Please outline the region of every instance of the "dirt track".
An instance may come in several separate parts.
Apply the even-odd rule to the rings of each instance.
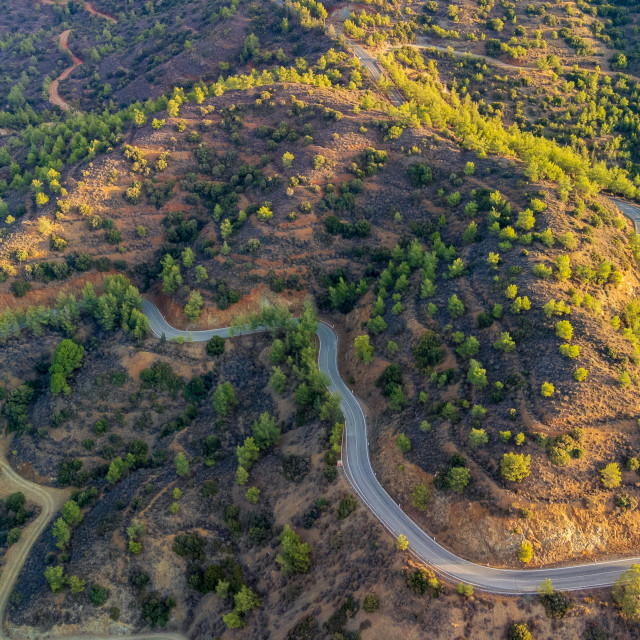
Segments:
[[[71,110],[70,105],[59,95],[59,84],[68,77],[73,70],[82,64],[82,60],[71,52],[73,57],[73,65],[64,70],[57,78],[53,80],[49,86],[49,102],[65,111]],[[95,9],[90,1],[85,1],[84,6],[85,10],[90,14],[110,21],[116,23],[117,19],[112,15],[103,13]],[[72,30],[68,29],[60,33],[59,42],[63,49],[69,50],[68,43],[69,32]],[[40,0],[45,4],[53,5],[56,4],[56,0]]]
[[[59,489],[37,485],[20,476],[7,462],[7,452],[10,447],[10,439],[3,435],[0,439],[0,482],[11,492],[21,491],[28,501],[36,504],[42,508],[37,518],[24,529],[18,542],[11,547],[6,556],[6,563],[0,577],[0,640],[10,640],[4,630],[4,622],[7,604],[15,583],[34,544],[49,524],[55,514],[61,510],[63,505],[69,498],[71,493],[71,489]],[[184,634],[177,632],[158,632],[117,636],[121,640],[188,640]],[[98,636],[89,634],[67,638],[63,640],[102,640],[113,636]],[[56,637],[46,634],[38,637],[42,639]]]
[[[0,478],[4,487],[12,491],[19,491],[23,493],[27,500],[40,506],[42,510],[38,517],[23,530],[19,541],[12,546],[8,552],[5,566],[0,577],[0,621],[4,621],[6,607],[15,582],[33,545],[70,495],[70,490],[64,490],[36,485],[20,476],[9,464],[6,457],[10,442],[5,435],[0,442]],[[6,638],[2,626],[0,626],[0,639]]]
[[[11,492],[21,491],[28,501],[41,507],[41,511],[37,518],[24,529],[18,542],[11,547],[6,556],[6,563],[0,576],[0,640],[9,640],[10,636],[5,633],[4,624],[7,604],[15,583],[34,544],[71,495],[71,489],[58,489],[34,484],[21,476],[8,464],[7,453],[10,447],[10,438],[4,435],[0,439],[0,482]],[[124,635],[118,636],[119,640],[188,640],[184,634],[177,632],[159,632]],[[102,640],[113,636],[98,636],[89,634],[67,638],[63,640]],[[46,634],[38,637],[42,639],[56,637]]]
[[[109,20],[115,23],[118,20],[113,16],[96,10],[93,6],[91,2],[85,0],[84,5],[85,10],[90,13],[90,14],[104,19]]]
[[[443,46],[430,43],[427,38],[419,38],[416,42],[407,45],[398,45],[388,46],[383,49],[383,53],[395,49],[399,49],[404,46],[408,46],[417,49],[431,50],[452,55],[456,57],[462,57],[469,56],[473,58],[482,60],[488,64],[507,70],[520,71],[541,72],[535,65],[508,63],[488,55],[455,49],[450,46]],[[635,81],[640,82],[640,77],[621,71],[611,71],[600,67],[599,73],[612,76],[623,75],[627,76]],[[590,73],[594,73],[596,69],[583,68],[576,65],[560,65],[564,72],[570,72],[576,69],[583,72]]]
[[[109,14],[103,13],[97,10],[93,7],[92,3],[87,0],[85,0],[84,5],[85,10],[92,15],[115,22],[118,20],[113,16]],[[57,0],[40,0],[41,4],[53,5],[58,4],[66,4]]]
[[[73,59],[73,64],[62,72],[49,86],[49,102],[54,105],[60,107],[63,111],[67,111],[71,110],[70,105],[59,96],[59,83],[67,78],[73,70],[82,64],[82,60],[72,53]],[[68,43],[68,38],[71,30],[67,29],[60,34],[59,42],[63,49],[69,50]]]

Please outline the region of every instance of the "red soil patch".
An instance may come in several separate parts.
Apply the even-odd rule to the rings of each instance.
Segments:
[[[7,308],[25,310],[29,307],[41,305],[48,306],[53,306],[59,293],[74,294],[78,298],[81,294],[82,290],[87,282],[91,282],[97,290],[101,288],[104,278],[110,273],[102,272],[95,272],[70,279],[62,284],[58,287],[54,288],[42,284],[40,288],[35,288],[29,291],[22,298],[17,298],[10,293],[0,293],[0,309]]]
[[[290,309],[291,313],[295,316],[301,311],[303,303],[309,294],[302,292],[288,292],[281,294],[274,293],[264,284],[260,284],[247,295],[241,298],[238,303],[231,305],[228,309],[222,310],[215,308],[204,308],[199,320],[195,323],[190,323],[186,320],[181,306],[161,292],[151,293],[146,296],[153,301],[170,324],[177,328],[185,328],[189,330],[195,330],[227,327],[240,315],[259,311],[264,304],[283,305]]]

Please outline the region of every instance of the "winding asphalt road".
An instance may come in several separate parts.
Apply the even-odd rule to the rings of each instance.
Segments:
[[[533,594],[544,579],[550,578],[556,589],[565,591],[586,589],[612,585],[623,571],[635,563],[640,563],[640,557],[563,567],[531,570],[502,570],[469,562],[455,555],[440,545],[417,525],[391,498],[378,481],[370,463],[366,419],[360,404],[341,377],[337,366],[338,340],[336,334],[327,324],[320,323],[318,328],[319,350],[318,361],[320,370],[330,378],[329,392],[341,394],[346,426],[343,453],[343,467],[349,481],[364,503],[395,538],[402,533],[408,538],[411,552],[420,560],[451,580],[471,584],[479,590],[502,594]],[[214,335],[225,337],[230,335],[228,328],[188,332],[172,327],[152,303],[144,299],[142,309],[149,319],[152,332],[157,336],[165,335],[169,339],[181,336],[196,341],[208,340]]]
[[[342,408],[346,421],[345,451],[343,451],[343,463],[346,476],[361,499],[393,536],[405,535],[414,556],[450,579],[471,584],[479,590],[502,594],[534,594],[543,580],[550,579],[557,590],[567,591],[587,589],[612,585],[623,571],[640,562],[640,557],[553,568],[525,570],[505,570],[472,563],[455,555],[440,545],[417,525],[392,499],[377,480],[369,459],[367,428],[365,416],[360,405],[340,376],[337,364],[337,336],[327,325],[319,324],[318,335],[320,341],[319,368],[331,378],[330,392],[342,395]],[[382,72],[379,62],[361,46],[349,41],[355,53],[377,83]],[[609,198],[633,222],[636,232],[640,227],[640,207],[617,198]],[[390,97],[395,106],[400,106],[405,100],[395,87]],[[516,67],[485,56],[476,56],[499,67],[510,68]],[[431,48],[427,45],[409,45],[418,48]],[[437,51],[448,51],[443,47],[434,46]],[[470,55],[464,52],[453,51],[457,55]]]
[[[630,203],[624,200],[617,198],[610,197],[609,200],[613,202],[623,214],[631,220],[637,233],[640,228],[640,208],[636,205]]]
[[[345,475],[364,503],[394,537],[404,534],[409,542],[409,551],[420,560],[451,580],[468,583],[480,590],[501,594],[533,594],[542,581],[549,578],[556,589],[566,591],[611,586],[621,573],[636,563],[640,563],[640,557],[562,567],[532,570],[502,570],[469,562],[455,555],[440,545],[419,527],[391,498],[377,480],[369,459],[366,417],[358,401],[340,376],[337,363],[338,338],[328,325],[321,323],[318,328],[319,350],[319,369],[330,378],[329,392],[341,394],[345,423],[343,462]],[[7,554],[7,561],[0,577],[0,640],[7,639],[2,625],[9,597],[31,548],[67,498],[67,492],[30,483],[14,471],[6,460],[7,439],[5,435],[0,442],[0,480],[9,490],[23,491],[28,499],[43,508],[38,517],[26,527],[20,540]],[[152,332],[159,338],[164,334],[168,339],[179,337],[196,341],[206,341],[215,335],[228,339],[232,333],[229,328],[199,331],[183,331],[170,326],[158,309],[149,300],[143,300],[142,309],[149,320]],[[186,635],[175,631],[117,636],[123,640],[188,640]],[[351,43],[356,54],[377,82],[382,72],[378,61],[360,46]],[[621,211],[632,220],[637,230],[640,226],[640,207],[616,198],[611,198]],[[113,635],[87,635],[68,637],[64,640],[105,640]],[[398,106],[403,103],[402,95],[394,88],[391,94],[391,101]],[[265,329],[233,331],[233,335],[255,333]],[[56,637],[45,633],[41,639]]]
[[[329,392],[341,395],[341,407],[345,417],[345,429],[343,445],[343,469],[348,480],[363,502],[393,536],[405,535],[409,543],[409,551],[418,559],[452,581],[470,584],[479,590],[500,594],[534,594],[543,580],[550,579],[555,589],[565,591],[589,589],[612,585],[623,571],[640,561],[640,557],[553,568],[529,570],[503,570],[473,563],[457,556],[443,547],[417,525],[393,500],[378,481],[370,462],[366,417],[360,404],[340,375],[337,362],[338,338],[330,326],[319,322],[317,334],[319,342],[318,364],[320,369],[330,379]],[[3,621],[9,597],[31,548],[68,497],[68,491],[38,485],[25,480],[11,468],[6,458],[8,439],[4,435],[0,445],[0,480],[10,491],[23,491],[29,500],[38,504],[43,509],[36,520],[26,527],[20,540],[9,552],[0,580],[0,621]],[[208,330],[186,331],[172,327],[153,303],[145,299],[142,304],[142,310],[149,320],[151,330],[155,336],[169,339],[181,337],[192,341],[207,341],[214,336],[227,337],[262,332],[263,328],[240,331],[224,328]],[[117,636],[123,640],[189,640],[185,634],[178,632],[158,632]],[[66,638],[66,640],[104,640],[114,635],[85,634]],[[9,639],[0,625],[0,640]],[[39,638],[56,638],[46,632]],[[634,214],[640,218],[637,208]]]

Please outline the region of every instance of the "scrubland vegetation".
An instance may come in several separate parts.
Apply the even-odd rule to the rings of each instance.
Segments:
[[[32,550],[10,602],[7,624],[68,633],[73,625],[101,624],[101,629],[180,628],[192,638],[232,637],[235,632],[278,638],[376,638],[391,624],[407,637],[449,633],[458,624],[473,638],[623,638],[638,636],[637,567],[624,574],[612,591],[568,596],[543,583],[537,599],[506,601],[442,579],[410,559],[406,537],[390,538],[352,492],[339,466],[344,418],[317,365],[316,330],[319,316],[334,324],[340,340],[339,370],[368,410],[372,464],[389,494],[441,543],[471,561],[517,568],[635,553],[640,530],[638,385],[640,360],[639,237],[607,195],[640,202],[637,17],[634,7],[590,2],[522,5],[488,2],[333,5],[307,0],[283,3],[193,0],[36,4],[0,2],[0,92],[6,96],[0,116],[0,332],[2,416],[11,466],[40,484],[69,488],[69,498]],[[268,326],[266,334],[200,343],[151,335],[142,295],[152,299],[171,323],[184,328]],[[5,555],[38,510],[19,493],[0,502],[0,551]],[[378,82],[351,49],[356,42],[379,59]],[[51,100],[51,83],[73,64],[56,89],[67,111]],[[68,51],[56,45],[68,29]]]

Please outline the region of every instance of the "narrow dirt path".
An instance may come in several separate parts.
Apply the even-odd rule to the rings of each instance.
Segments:
[[[92,15],[117,23],[117,19],[112,15],[100,12],[93,7],[92,3],[87,0],[85,0],[84,5],[85,10]]]
[[[383,49],[384,54],[389,50],[398,49],[404,46],[408,46],[417,49],[433,50],[444,53],[450,53],[457,57],[471,56],[471,57],[482,60],[489,64],[503,69],[517,71],[521,70],[526,71],[539,72],[543,71],[532,65],[519,65],[503,61],[485,54],[464,51],[431,43],[427,38],[419,38],[416,42],[406,45],[398,45],[388,46]],[[628,73],[608,70],[601,67],[599,73],[612,76],[621,75],[625,75],[637,82],[640,82],[640,77]],[[564,72],[568,72],[576,70],[588,73],[594,73],[596,69],[583,68],[576,65],[560,65]]]
[[[37,518],[23,529],[20,539],[7,552],[5,565],[0,576],[0,640],[10,640],[10,636],[5,632],[4,624],[7,605],[17,579],[33,546],[49,524],[56,513],[58,513],[71,494],[71,489],[59,489],[35,484],[20,476],[10,465],[7,459],[7,452],[10,448],[11,439],[4,434],[0,438],[0,483],[11,492],[21,491],[28,501],[40,506],[41,511]],[[187,636],[180,632],[162,632],[158,632],[118,635],[119,640],[188,640]],[[59,640],[106,640],[114,635],[97,635],[87,634],[65,638]],[[46,638],[60,638],[46,633],[37,637],[42,640]]]
[[[95,9],[90,1],[85,0],[84,5],[85,10],[92,15],[105,19],[109,20],[115,23],[117,20],[115,17],[109,14],[103,13]],[[42,4],[51,5],[62,4],[66,4],[66,2],[61,2],[58,0],[38,0]]]
[[[0,578],[0,621],[4,621],[7,604],[14,585],[32,547],[54,516],[62,507],[65,501],[69,498],[71,491],[67,489],[63,490],[37,485],[20,476],[8,463],[6,455],[11,441],[4,434],[0,441],[0,482],[13,493],[19,491],[24,494],[27,500],[36,504],[41,508],[41,512],[36,519],[23,530],[19,541],[12,546],[7,553],[6,562]],[[0,639],[7,638],[0,624]]]
[[[64,111],[72,110],[70,106],[59,94],[59,83],[67,78],[73,70],[82,64],[82,60],[72,53],[73,59],[73,64],[62,72],[57,78],[53,80],[49,86],[49,102],[54,105],[59,107]],[[59,42],[63,49],[69,50],[68,43],[68,38],[71,30],[67,29],[60,34]]]
[[[59,95],[59,84],[67,78],[73,70],[84,62],[71,51],[73,58],[73,65],[64,70],[57,78],[53,80],[49,86],[49,102],[54,105],[65,111],[71,111],[71,106]],[[100,12],[94,8],[91,2],[85,0],[84,5],[85,10],[92,15],[117,23],[117,19],[112,15]],[[70,50],[68,46],[68,38],[71,30],[67,29],[60,34],[59,38],[59,42],[63,49]],[[55,5],[57,0],[41,0],[44,4]]]

